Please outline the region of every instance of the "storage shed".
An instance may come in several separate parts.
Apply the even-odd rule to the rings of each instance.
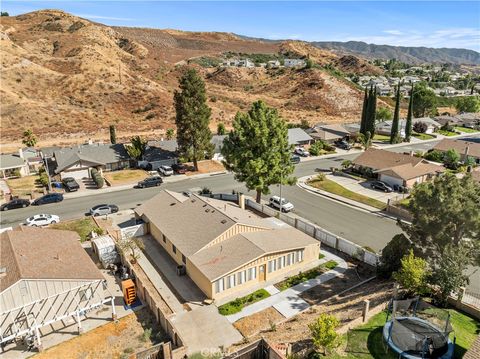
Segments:
[[[92,239],[92,247],[103,267],[103,268],[107,268],[108,265],[118,263],[120,262],[120,257],[116,248],[114,240],[108,235],[104,235]]]

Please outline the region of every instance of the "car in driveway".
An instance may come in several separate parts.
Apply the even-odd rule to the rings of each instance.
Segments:
[[[140,188],[145,188],[159,186],[164,182],[160,176],[151,176],[153,177],[149,177],[139,182],[138,181],[137,187]]]
[[[59,216],[55,215],[45,214],[38,214],[33,216],[26,219],[25,224],[27,226],[35,227],[39,227],[48,225],[58,223],[60,220]]]
[[[386,192],[393,192],[393,188],[387,184],[381,181],[374,181],[370,183],[371,188],[374,189],[380,190]]]
[[[339,140],[334,142],[335,146],[341,149],[348,150],[352,149],[351,148],[351,146],[347,141],[343,140]]]
[[[281,200],[279,196],[272,196],[269,200],[269,202],[270,206],[277,209],[282,211],[283,212],[289,212],[294,209],[294,205],[286,200],[285,198],[281,198]]]
[[[77,191],[80,187],[77,181],[72,177],[67,177],[63,179],[62,178],[62,182],[63,186],[67,192],[72,192]]]
[[[178,174],[184,174],[188,171],[188,167],[186,165],[182,164],[173,164],[172,167],[173,171]]]
[[[170,176],[174,174],[172,167],[164,165],[163,165],[159,167],[158,170],[159,173],[165,176]]]
[[[3,211],[12,210],[10,209],[24,208],[29,206],[31,202],[25,199],[13,199],[13,200],[0,206],[0,210]]]
[[[300,155],[298,156],[306,157],[310,156],[310,153],[308,151],[301,147],[297,147],[296,149],[295,147],[295,154]]]
[[[118,206],[111,204],[100,204],[93,207],[89,210],[90,215],[94,216],[105,215],[106,215],[118,212],[119,209]]]
[[[32,202],[32,205],[42,205],[46,204],[59,202],[63,201],[63,195],[59,193],[50,193],[36,199]]]

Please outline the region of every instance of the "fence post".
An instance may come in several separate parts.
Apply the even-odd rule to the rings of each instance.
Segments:
[[[457,303],[459,306],[462,302],[463,298],[465,294],[466,288],[464,287],[460,287],[457,297]]]
[[[339,245],[339,237],[335,237],[335,249],[339,250],[338,249]]]
[[[294,226],[297,230],[298,228],[298,218],[294,218]]]
[[[316,239],[318,239],[316,237],[317,231],[317,227],[315,226],[313,226],[313,238]]]
[[[363,304],[362,317],[362,321],[366,323],[367,317],[369,310],[370,301],[367,299],[365,300],[364,300]]]

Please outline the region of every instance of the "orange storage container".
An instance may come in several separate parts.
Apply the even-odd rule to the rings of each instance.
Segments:
[[[125,304],[130,305],[134,303],[136,299],[136,293],[135,286],[134,282],[130,279],[122,281],[122,290],[124,298]]]

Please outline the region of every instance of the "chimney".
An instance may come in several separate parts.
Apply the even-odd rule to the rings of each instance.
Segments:
[[[93,140],[90,138],[89,137],[88,144],[88,145],[92,145],[93,144]]]
[[[239,194],[239,206],[241,209],[245,209],[245,199],[244,194]]]
[[[24,159],[23,151],[24,150],[20,148],[18,151],[19,155],[20,158]]]

